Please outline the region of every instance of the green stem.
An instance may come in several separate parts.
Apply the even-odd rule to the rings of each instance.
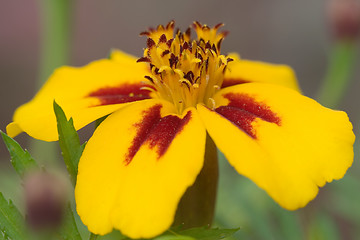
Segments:
[[[69,55],[70,18],[71,6],[72,2],[69,0],[39,0],[39,8],[41,15],[42,32],[41,39],[42,52],[41,55],[39,74],[38,80],[36,84],[36,89],[39,89],[54,70],[56,68],[68,63]],[[50,163],[54,164],[56,160],[57,144],[53,143],[46,143],[36,140],[32,140],[30,148],[32,149],[32,155],[42,163]]]
[[[328,107],[335,108],[339,105],[348,87],[355,64],[357,52],[357,46],[356,42],[352,41],[340,41],[335,44],[329,57],[329,63],[327,71],[325,77],[323,85],[319,93],[318,98],[319,102]]]
[[[204,165],[194,184],[187,189],[178,206],[173,226],[183,225],[183,228],[187,228],[207,226],[210,227],[212,223],[214,215],[218,181],[218,167],[217,150],[215,144],[209,135],[207,135],[205,152]]]
[[[69,0],[39,0],[41,13],[42,13],[42,50],[40,72],[37,87],[40,88],[54,70],[54,69],[63,65],[68,64],[70,50],[69,49],[71,10],[72,2]]]
[[[99,235],[96,235],[92,233],[90,233],[90,235],[89,240],[96,240],[98,236]]]

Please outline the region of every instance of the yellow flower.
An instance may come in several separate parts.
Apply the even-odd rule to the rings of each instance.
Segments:
[[[166,27],[160,26],[143,33],[148,36],[147,47],[137,64],[135,58],[119,51],[113,51],[109,59],[101,59],[81,68],[67,67],[58,68],[33,100],[17,109],[13,121],[7,128],[8,134],[14,136],[25,130],[32,137],[48,141],[57,141],[56,119],[51,108],[54,99],[74,121],[75,128],[79,129],[99,118],[109,115],[98,127],[89,141],[80,160],[75,193],[78,213],[89,230],[98,234],[107,234],[114,228],[133,238],[152,237],[161,233],[171,226],[179,202],[188,187],[192,185],[203,166],[205,149],[206,133],[210,136],[234,168],[241,174],[249,178],[268,193],[278,204],[287,209],[293,210],[304,206],[317,195],[318,189],[334,179],[341,179],[353,161],[354,134],[346,113],[329,109],[300,94],[293,71],[287,66],[242,60],[234,54],[226,56],[220,54],[221,42],[227,33],[218,31],[220,24],[213,28],[194,22],[193,27],[197,34],[197,40],[190,40],[190,31],[173,33],[174,22],[170,22]]]

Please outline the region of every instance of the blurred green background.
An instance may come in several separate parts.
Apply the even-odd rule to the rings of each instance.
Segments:
[[[290,65],[295,71],[304,94],[313,98],[317,97],[323,82],[334,43],[329,24],[328,8],[329,0],[304,0],[300,1],[272,0],[209,1],[199,0],[166,1],[162,0],[149,1],[91,0],[74,0],[70,2],[71,10],[66,19],[70,22],[69,55],[54,50],[54,60],[62,56],[69,65],[81,66],[93,60],[106,57],[111,48],[118,48],[140,57],[146,40],[138,35],[148,27],[166,23],[174,18],[178,27],[185,29],[195,20],[212,26],[220,22],[226,23],[224,29],[229,30],[230,34],[223,43],[222,48],[223,53],[238,52],[243,58]],[[220,155],[221,168],[216,221],[216,225],[227,227],[241,227],[235,239],[360,239],[360,189],[359,148],[356,143],[354,165],[343,179],[326,185],[315,200],[303,209],[291,212],[282,209],[250,181],[236,173]],[[37,80],[50,73],[40,69],[43,62],[47,63],[41,55],[45,44],[43,40],[43,28],[49,24],[45,14],[52,14],[44,7],[50,0],[0,0],[0,129],[4,131],[16,107],[31,99],[37,89]],[[9,156],[4,144],[0,141],[0,190],[8,198],[13,198],[21,209],[22,204],[19,180],[10,165]],[[359,133],[360,111],[359,107],[360,67],[356,62],[349,86],[338,108],[347,112],[354,126],[355,133]],[[28,147],[30,138],[25,133],[16,138],[24,147]],[[45,162],[48,157],[45,153],[37,152],[33,156]],[[83,140],[90,136],[89,129],[81,132]],[[359,54],[358,48],[352,50]],[[57,38],[56,31],[52,36]]]

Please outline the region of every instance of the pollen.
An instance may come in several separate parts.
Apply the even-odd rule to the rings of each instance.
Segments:
[[[191,28],[188,28],[184,33],[179,30],[174,31],[175,24],[172,20],[166,26],[160,25],[155,29],[151,28],[147,31],[140,34],[147,36],[147,46],[144,51],[144,56],[137,61],[140,62],[149,62],[152,76],[144,76],[153,88],[154,95],[159,98],[172,102],[180,115],[187,107],[196,107],[197,103],[201,103],[213,109],[215,104],[212,97],[220,88],[222,85],[227,65],[232,59],[220,54],[221,45],[222,41],[228,33],[224,31],[220,32],[217,30],[224,24],[218,24],[212,28],[195,21],[191,26],[198,38],[191,40]]]

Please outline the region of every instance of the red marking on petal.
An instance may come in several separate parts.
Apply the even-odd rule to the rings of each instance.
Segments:
[[[179,133],[183,130],[184,126],[188,123],[191,118],[191,111],[188,111],[186,115],[182,119],[177,116],[171,115],[161,117],[160,111],[162,106],[160,105],[156,105],[145,111],[142,121],[134,125],[137,129],[137,133],[135,138],[134,138],[125,160],[126,165],[130,164],[131,161],[142,145],[147,143],[151,149],[157,147],[158,158],[165,154],[172,141],[176,136]]]
[[[136,101],[140,100],[149,99],[150,97],[150,91],[145,89],[140,89],[143,87],[151,87],[151,86],[140,83],[136,83],[132,84],[123,84],[119,86],[115,87],[107,87],[99,89],[93,92],[88,95],[90,97],[95,97],[97,98],[101,101],[99,105],[106,105],[124,103]]]
[[[224,88],[232,86],[239,84],[249,83],[251,81],[243,80],[245,79],[235,78],[225,78],[222,84],[221,88]]]
[[[228,93],[223,96],[231,102],[226,106],[221,106],[215,109],[215,111],[225,117],[235,125],[245,132],[250,136],[256,140],[256,134],[255,130],[252,125],[252,122],[257,118],[261,119],[268,122],[274,123],[280,126],[281,120],[268,106],[263,103],[256,102],[256,100],[250,96],[245,94],[233,93]]]

